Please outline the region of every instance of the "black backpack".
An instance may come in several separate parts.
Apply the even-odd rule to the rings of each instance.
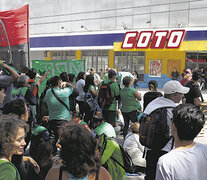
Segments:
[[[159,108],[150,113],[149,115],[144,113],[143,114],[140,119],[140,126],[139,131],[140,135],[139,139],[141,144],[144,146],[153,150],[161,150],[168,142],[171,138],[172,136],[169,135],[169,128],[167,122],[167,107],[162,107],[164,108]]]
[[[87,91],[89,92],[85,93],[84,100],[85,102],[84,107],[85,111],[91,111],[95,109],[94,103],[94,99],[90,91]]]
[[[106,147],[107,140],[112,140],[116,142],[119,146],[122,153],[123,160],[124,164],[124,166],[113,157],[111,156],[110,158],[114,160],[117,163],[128,173],[134,173],[135,171],[135,167],[131,158],[127,152],[128,151],[125,151],[121,143],[119,142],[114,138],[107,138],[105,143],[104,146],[104,151]]]
[[[100,88],[99,90],[98,97],[98,103],[101,109],[108,109],[111,105],[113,101],[113,98],[111,96],[111,89],[110,85],[115,82],[110,81],[112,82],[110,82],[107,84],[103,83]]]

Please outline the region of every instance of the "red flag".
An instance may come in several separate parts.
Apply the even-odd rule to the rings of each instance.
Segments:
[[[29,5],[26,5],[19,8],[6,11],[0,12],[0,46],[8,46],[10,43],[10,46],[28,43],[29,41]],[[8,41],[9,39],[9,43],[8,45]]]

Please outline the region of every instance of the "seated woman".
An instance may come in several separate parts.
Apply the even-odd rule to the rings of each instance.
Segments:
[[[13,154],[20,155],[24,152],[24,147],[26,144],[24,139],[28,128],[25,122],[19,119],[17,116],[13,115],[2,115],[0,119],[0,130],[1,134],[0,139],[0,179],[3,180],[20,180],[21,178],[19,173],[17,169],[11,161]]]
[[[93,137],[92,133],[82,126],[83,125],[77,124],[65,123],[60,130],[60,134],[59,143],[61,147],[60,154],[63,161],[63,166],[54,167],[50,169],[46,177],[46,180],[56,180],[60,179],[65,180],[76,180],[74,179],[83,180],[93,180],[97,179],[102,180],[111,180],[109,173],[101,166],[101,162],[96,150],[97,150],[97,140]]]
[[[144,146],[141,145],[139,141],[139,123],[136,122],[131,124],[130,128],[132,132],[129,133],[125,138],[124,144],[123,146],[124,148],[128,153],[132,159],[133,162],[135,166],[135,172],[145,172],[146,162],[147,161],[143,158]]]

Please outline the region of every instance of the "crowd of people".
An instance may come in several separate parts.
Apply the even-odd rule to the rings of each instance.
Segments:
[[[5,180],[41,180],[76,179],[83,180],[87,179],[94,180],[124,180],[128,174],[125,165],[122,148],[128,153],[134,165],[133,174],[146,174],[145,179],[153,180],[170,179],[197,179],[202,180],[207,179],[207,173],[204,169],[207,165],[207,147],[193,141],[203,127],[205,122],[204,115],[200,108],[207,107],[207,103],[202,100],[202,95],[199,83],[203,72],[195,69],[192,74],[186,72],[185,79],[180,81],[172,80],[166,83],[163,88],[164,94],[157,91],[158,84],[154,79],[148,83],[149,91],[142,97],[137,88],[137,73],[118,72],[114,69],[107,68],[106,73],[101,72],[100,77],[93,68],[85,72],[81,72],[76,76],[70,73],[63,72],[58,76],[47,78],[49,72],[38,75],[35,69],[31,68],[24,74],[18,73],[7,64],[2,63],[2,67],[6,70],[0,76],[0,179]],[[40,95],[39,91],[40,83],[47,80],[45,89]],[[121,140],[117,136],[122,136],[123,142],[117,142]],[[120,121],[120,114],[123,118],[123,122]],[[139,104],[143,97],[143,105]],[[153,138],[146,135],[153,135]],[[153,125],[158,122],[158,126]]]

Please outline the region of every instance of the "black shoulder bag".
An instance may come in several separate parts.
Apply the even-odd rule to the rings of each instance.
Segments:
[[[69,107],[56,95],[53,89],[51,89],[51,90],[53,94],[60,103],[66,107],[68,111],[70,111]]]

